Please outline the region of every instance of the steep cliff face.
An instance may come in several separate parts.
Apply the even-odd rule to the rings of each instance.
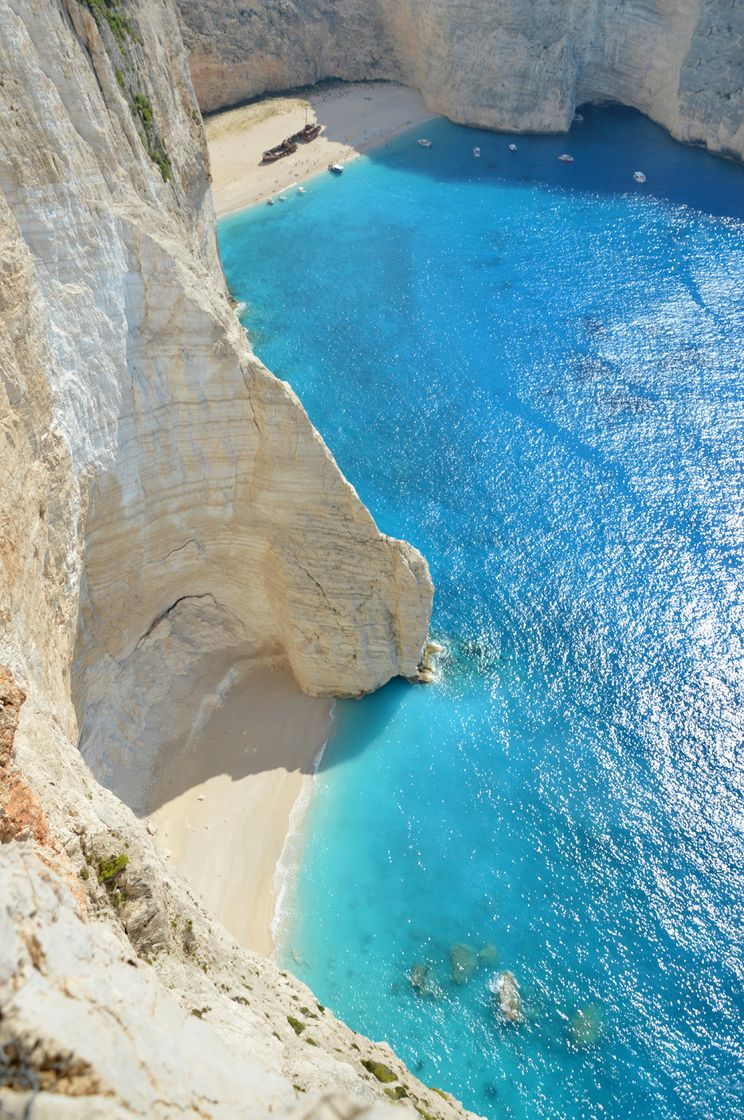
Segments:
[[[205,112],[264,92],[317,82],[323,78],[396,80],[419,90],[432,110],[459,122],[512,131],[563,131],[569,126],[577,104],[607,99],[637,108],[684,141],[704,143],[710,149],[744,158],[744,6],[737,0],[555,0],[505,0],[497,4],[482,0],[297,0],[266,4],[253,0],[178,0],[197,98]]]
[[[94,760],[117,743],[137,752],[137,713],[168,692],[168,666],[157,663],[158,636],[178,619],[181,665],[203,654],[267,657],[288,667],[309,694],[361,693],[400,673],[414,673],[426,635],[432,591],[425,562],[410,546],[381,535],[288,388],[253,357],[227,297],[218,257],[203,133],[172,0],[0,0],[0,751],[0,1114],[21,1117],[35,1092],[34,1115],[253,1116],[277,1110],[346,1116],[349,1104],[318,1105],[318,1094],[337,1089],[369,1105],[386,1098],[358,1061],[363,1053],[394,1061],[332,1020],[313,1009],[314,1052],[287,1024],[296,1002],[316,1008],[309,992],[237,946],[196,903],[130,811],[93,780],[78,749]],[[444,1118],[457,1112],[409,1079],[424,1108]]]
[[[108,656],[121,663],[177,601],[210,599],[232,618],[229,639],[245,652],[283,653],[302,688],[311,693],[362,693],[400,672],[414,673],[425,637],[431,590],[424,562],[410,547],[383,537],[341,474],[289,388],[272,377],[251,354],[227,297],[218,262],[202,132],[183,55],[166,45],[179,41],[170,5],[129,5],[124,30],[96,18],[82,1],[19,3],[3,3],[3,95],[9,122],[0,185],[7,210],[8,251],[16,256],[36,335],[30,368],[45,371],[37,392],[24,392],[11,410],[25,415],[30,438],[38,438],[40,411],[72,466],[72,506],[53,520],[75,538],[64,543],[69,613],[74,614],[82,578],[81,620],[75,678],[77,710],[85,710],[92,668]]]

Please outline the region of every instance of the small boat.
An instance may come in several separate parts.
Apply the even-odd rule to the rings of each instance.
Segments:
[[[262,163],[272,163],[279,159],[287,156],[297,151],[297,144],[286,139],[280,144],[264,152],[262,156]]]
[[[575,123],[583,123],[584,119],[583,115],[578,112],[574,114],[573,121]]]
[[[275,199],[272,198],[267,200],[267,205],[271,206],[275,205]]]
[[[342,174],[344,170],[344,165],[339,163],[332,163],[328,165],[328,170],[335,174]]]
[[[566,163],[574,163],[574,157],[567,153],[563,153],[557,157],[559,161]]]
[[[517,150],[517,146],[515,143],[511,143],[508,145],[509,151],[514,152],[518,151]]]
[[[636,171],[632,174],[634,179],[637,183],[641,184],[646,182],[646,175],[641,171]]]
[[[432,148],[432,141],[425,138],[421,138],[417,140],[419,145],[425,148]]]
[[[299,187],[298,189],[298,193],[301,194],[305,194],[306,192],[304,187]]]
[[[481,148],[477,146],[473,148],[473,154],[475,158],[480,158],[481,154]]]
[[[279,196],[278,197],[278,201],[282,202],[286,201],[286,196],[282,195],[281,195]]]

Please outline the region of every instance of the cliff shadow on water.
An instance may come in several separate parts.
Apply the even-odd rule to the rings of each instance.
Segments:
[[[618,105],[582,105],[568,134],[512,134],[454,125],[442,118],[433,119],[415,132],[368,151],[369,159],[393,171],[397,167],[452,184],[486,182],[495,178],[518,185],[539,183],[555,189],[604,196],[632,193],[698,209],[716,217],[744,218],[744,165],[678,142],[663,129],[636,110]],[[456,129],[462,136],[461,150],[453,155],[454,145],[450,142]],[[432,148],[423,148],[415,142],[418,137],[432,139]],[[446,155],[439,156],[436,140],[446,141]],[[564,153],[574,156],[574,163],[562,162],[557,158]],[[646,176],[645,183],[637,183],[633,177],[638,170]]]

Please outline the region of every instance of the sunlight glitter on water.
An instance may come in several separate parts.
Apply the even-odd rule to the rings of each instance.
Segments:
[[[412,540],[428,557],[438,589],[433,630],[449,649],[438,684],[426,690],[395,682],[371,699],[341,703],[308,818],[308,839],[283,944],[285,959],[335,1012],[371,1037],[388,1039],[425,1082],[446,1088],[488,1117],[707,1120],[740,1112],[742,819],[741,731],[742,357],[744,338],[744,169],[675,144],[636,113],[589,109],[570,139],[574,165],[558,164],[565,137],[523,137],[512,154],[505,138],[437,122],[427,128],[434,147],[423,151],[409,135],[347,168],[342,182],[314,180],[299,207],[247,212],[221,224],[221,249],[233,293],[251,306],[243,321],[262,359],[293,387],[383,530]],[[524,1010],[519,1023],[506,1021],[488,984],[507,971],[517,978]],[[642,191],[632,183],[632,163],[648,173]],[[464,952],[467,982],[454,966]]]

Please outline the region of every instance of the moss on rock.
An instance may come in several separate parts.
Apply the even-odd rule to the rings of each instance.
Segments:
[[[389,1083],[397,1080],[397,1075],[386,1065],[380,1062],[370,1059],[363,1059],[361,1063],[363,1067],[379,1081],[382,1083]]]

